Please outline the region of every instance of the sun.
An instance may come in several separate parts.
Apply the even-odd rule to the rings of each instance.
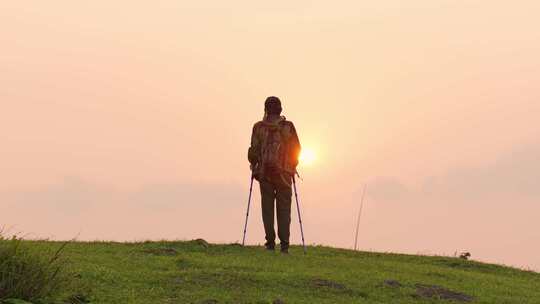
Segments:
[[[307,166],[311,165],[315,162],[316,158],[316,154],[315,154],[314,150],[313,150],[309,148],[302,148],[301,152],[299,156],[299,162],[301,165],[305,165]]]

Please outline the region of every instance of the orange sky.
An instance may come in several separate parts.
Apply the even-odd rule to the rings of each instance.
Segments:
[[[12,1],[0,4],[0,224],[11,230],[36,237],[129,240],[202,237],[214,242],[240,241],[249,180],[246,154],[252,123],[261,118],[265,96],[276,95],[282,99],[286,116],[295,122],[303,145],[317,152],[317,163],[300,169],[305,180],[299,185],[307,242],[351,248],[362,184],[368,183],[367,203],[361,226],[360,247],[367,250],[444,254],[468,250],[475,259],[540,269],[540,230],[536,218],[540,211],[540,150],[538,114],[540,110],[540,25],[538,1],[380,1],[365,3],[358,1],[278,1],[255,3],[251,1],[101,1],[81,2],[53,0],[47,1]],[[249,243],[263,243],[259,198],[257,193],[248,232]],[[293,221],[292,242],[299,242],[298,222]]]

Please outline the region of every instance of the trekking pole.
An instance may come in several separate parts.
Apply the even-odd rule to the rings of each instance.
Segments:
[[[362,209],[363,209],[365,193],[366,193],[367,183],[364,187],[362,194],[361,203],[358,215],[357,222],[355,240],[354,249],[356,252],[357,248],[358,235],[359,229],[360,221],[362,213]]]
[[[293,183],[295,195],[296,202],[297,206],[297,210],[300,226],[302,241],[304,254],[307,254],[304,238],[303,228],[300,210],[298,197],[296,185],[295,177],[293,174]]]
[[[246,213],[246,217],[243,236],[242,246],[244,246],[245,242],[246,233],[248,221],[250,206],[251,199],[252,193],[253,182],[254,178],[252,174],[251,179],[250,187],[249,191],[248,204]]]

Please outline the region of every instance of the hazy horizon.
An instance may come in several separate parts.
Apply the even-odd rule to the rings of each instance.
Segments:
[[[540,112],[540,21],[537,17],[540,2],[523,0],[514,2],[475,0],[460,2],[447,0],[379,1],[375,3],[310,1],[258,3],[242,0],[229,2],[160,0],[150,3],[121,0],[81,2],[55,0],[1,3],[0,8],[0,136],[3,145],[0,154],[0,225],[29,237],[67,239],[77,236],[83,240],[205,239],[212,243],[241,241],[249,183],[247,152],[252,125],[262,117],[264,99],[271,94],[282,98],[285,116],[296,124],[302,146],[317,154],[314,164],[300,166],[299,192],[307,242],[349,248],[354,245],[354,230],[362,186],[369,185],[360,229],[359,246],[362,250],[449,255],[468,250],[474,259],[540,270],[540,231],[537,218],[540,213],[540,123],[537,116]],[[249,244],[264,243],[257,184],[248,230]],[[293,210],[291,236],[293,244],[300,242],[297,218]]]

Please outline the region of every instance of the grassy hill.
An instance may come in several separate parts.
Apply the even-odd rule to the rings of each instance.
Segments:
[[[259,247],[242,247],[235,244],[225,245],[208,244],[202,240],[188,241],[128,243],[93,242],[72,242],[64,248],[62,255],[67,261],[68,281],[55,296],[55,303],[141,303],[334,303],[514,303],[519,304],[540,303],[540,274],[494,265],[452,258],[359,252],[325,247],[308,247],[308,254],[304,256],[300,247],[292,247],[290,255],[268,252]],[[22,245],[29,247],[34,252],[53,252],[62,244],[57,242],[35,241],[23,241]]]

